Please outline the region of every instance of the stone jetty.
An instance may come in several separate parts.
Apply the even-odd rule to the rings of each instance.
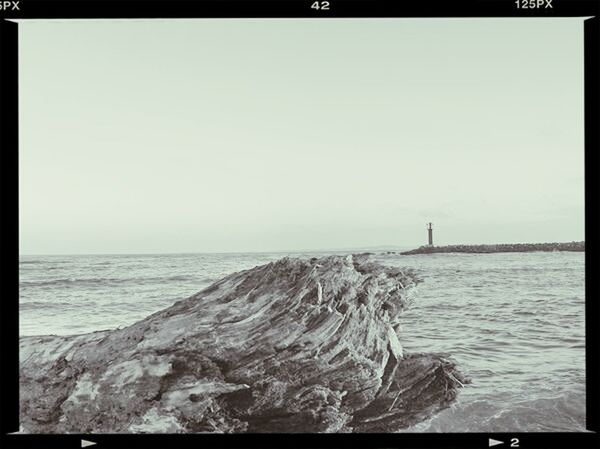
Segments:
[[[585,242],[581,241],[578,242],[556,243],[531,243],[507,244],[462,245],[434,246],[422,246],[413,250],[402,252],[400,253],[404,255],[443,253],[487,253],[510,252],[525,252],[546,251],[548,252],[557,251],[585,252]]]

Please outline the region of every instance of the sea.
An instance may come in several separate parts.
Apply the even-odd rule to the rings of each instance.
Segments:
[[[462,389],[455,405],[402,432],[585,432],[585,333],[584,320],[585,286],[584,253],[566,252],[530,252],[522,253],[402,255],[398,253],[375,253],[374,258],[383,264],[417,269],[422,279],[410,308],[404,313],[400,338],[406,352],[439,352],[449,354],[472,381]],[[203,289],[224,276],[287,256],[309,257],[346,252],[312,252],[308,253],[242,253],[206,254],[20,256],[20,335],[68,335],[127,326]]]

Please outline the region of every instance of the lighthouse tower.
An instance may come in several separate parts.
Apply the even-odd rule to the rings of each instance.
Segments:
[[[432,223],[428,223],[427,225],[428,235],[428,246],[433,246],[433,232]]]

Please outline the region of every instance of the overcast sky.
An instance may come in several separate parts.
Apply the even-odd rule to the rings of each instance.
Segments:
[[[269,251],[350,248],[384,245],[417,246],[426,242],[425,222],[433,221],[435,244],[567,241],[584,239],[583,21],[574,19],[480,19],[258,20],[20,21],[20,242],[22,254]]]

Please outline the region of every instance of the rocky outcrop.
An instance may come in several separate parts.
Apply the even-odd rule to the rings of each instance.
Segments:
[[[533,243],[509,244],[464,245],[432,246],[422,246],[413,250],[407,251],[400,253],[404,255],[443,253],[486,253],[509,252],[527,252],[544,251],[548,252],[557,251],[585,252],[585,242],[580,242],[552,243]]]
[[[20,341],[20,411],[23,432],[65,433],[108,432],[392,432],[419,422],[450,405],[466,380],[446,356],[439,354],[405,354],[398,337],[399,316],[410,301],[412,291],[418,280],[413,272],[370,263],[366,257],[333,257],[305,260],[287,258],[225,277],[201,292],[124,329],[74,336],[23,337]]]

